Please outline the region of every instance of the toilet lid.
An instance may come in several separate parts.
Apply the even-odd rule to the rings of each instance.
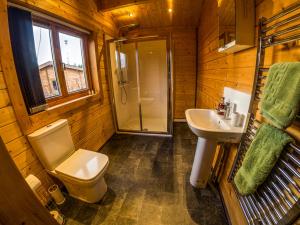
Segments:
[[[78,149],[78,150],[74,152],[71,156],[58,166],[55,170],[58,173],[62,174],[78,179],[85,181],[91,180],[95,178],[106,166],[108,163],[108,157],[105,155],[100,153],[82,149]]]

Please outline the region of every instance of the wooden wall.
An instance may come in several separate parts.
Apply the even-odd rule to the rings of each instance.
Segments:
[[[256,59],[256,47],[233,54],[217,53],[218,45],[218,22],[217,1],[206,0],[203,6],[198,32],[198,76],[197,103],[197,107],[202,108],[215,108],[217,105],[222,94],[225,86],[233,88],[247,93],[251,93]],[[232,225],[238,225],[247,224],[240,208],[233,189],[227,180],[237,149],[235,145],[231,149],[224,173],[220,183],[220,188],[225,201]],[[294,48],[288,49],[278,46],[279,47],[269,48],[266,52],[265,66],[269,66],[273,63],[279,61],[299,61],[299,45]],[[261,16],[269,17],[284,8],[297,1],[295,0],[256,0],[256,22]],[[298,134],[297,137],[300,138]]]
[[[185,110],[191,108],[195,108],[196,81],[196,33],[196,29],[192,29],[188,31],[173,31],[172,36],[174,51],[173,57],[174,79],[174,119],[185,119]]]
[[[170,36],[172,41],[173,69],[173,83],[174,91],[173,95],[174,99],[174,119],[185,119],[185,110],[191,108],[195,108],[196,79],[196,52],[197,47],[196,40],[196,28],[180,27],[165,27],[167,28],[145,29],[141,29],[130,32],[127,36],[138,36],[157,35]]]
[[[50,0],[32,1],[16,1],[21,4],[26,2],[27,6],[42,10],[48,10],[51,14],[56,13],[65,20],[80,26],[82,25],[96,32],[95,41],[98,54],[98,64],[99,80],[101,80],[101,86],[100,91],[90,98],[86,99],[48,111],[37,114],[33,116],[25,115],[24,110],[24,104],[20,92],[15,71],[10,44],[7,20],[7,4],[6,0],[0,1],[0,19],[1,23],[0,46],[0,133],[11,156],[24,177],[30,174],[36,175],[42,182],[46,188],[53,182],[41,165],[30,145],[26,137],[27,134],[49,123],[61,118],[68,119],[69,124],[74,142],[77,148],[84,148],[96,151],[113,135],[115,131],[112,118],[111,105],[110,107],[108,84],[104,65],[103,54],[103,34],[104,30],[113,35],[115,29],[110,18],[105,18],[101,15],[96,15],[95,11],[91,11],[89,16],[87,11],[92,1],[83,2],[78,0],[70,0],[54,1]]]
[[[38,11],[47,13],[48,15],[52,15],[65,21],[79,26],[93,30],[102,29],[106,32],[112,34],[116,34],[117,30],[115,23],[111,17],[100,12],[98,12],[96,1],[92,0],[38,0],[3,0],[9,2],[14,3],[25,6]]]
[[[255,56],[256,49],[254,48],[234,54],[230,54],[218,53],[218,23],[217,0],[213,1],[206,1],[204,5],[202,17],[199,27],[198,34],[198,75],[197,106],[203,108],[215,108],[223,94],[224,86],[229,87],[250,93],[252,85],[256,54]]]

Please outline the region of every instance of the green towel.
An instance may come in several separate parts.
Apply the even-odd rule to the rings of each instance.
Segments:
[[[289,135],[282,131],[270,125],[266,124],[262,124],[260,128],[258,129],[254,139],[251,144],[246,154],[242,164],[234,178],[234,182],[239,192],[243,195],[247,195],[255,192],[258,186],[262,184],[265,180],[271,171],[279,157],[285,145],[293,140]]]
[[[297,114],[299,110],[300,96],[300,62],[288,62],[286,63],[277,63],[271,66],[268,76],[261,103],[261,111],[263,116],[269,120],[271,124],[279,128],[285,128],[290,125]]]

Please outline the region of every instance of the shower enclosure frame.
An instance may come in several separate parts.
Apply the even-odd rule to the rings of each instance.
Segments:
[[[157,35],[155,36],[145,36],[133,38],[128,38],[114,39],[106,40],[105,44],[106,56],[106,67],[108,71],[108,79],[110,91],[110,98],[111,102],[115,128],[117,133],[131,134],[148,135],[171,136],[173,135],[173,72],[172,51],[172,41],[171,36],[165,36]],[[142,121],[143,121],[141,100],[140,95],[140,84],[139,80],[140,76],[140,66],[138,58],[139,55],[138,50],[138,42],[148,41],[152,41],[155,40],[162,40],[166,41],[166,51],[167,59],[166,57],[167,65],[167,107],[167,132],[151,131],[147,131],[143,130],[143,126]],[[116,108],[115,96],[113,85],[111,63],[110,43],[117,42],[135,43],[136,72],[138,89],[138,98],[139,112],[140,130],[136,130],[120,129],[118,122]]]

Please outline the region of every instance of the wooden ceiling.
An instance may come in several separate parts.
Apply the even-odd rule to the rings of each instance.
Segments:
[[[98,0],[99,10],[108,15],[112,17],[118,27],[126,26],[126,25],[134,23],[139,25],[140,28],[146,28],[171,27],[197,27],[199,22],[201,8],[203,0]],[[169,12],[169,9],[172,9],[172,12]]]
[[[235,26],[235,0],[228,0],[224,1],[225,0],[218,2],[219,18],[220,22],[218,22],[224,26]]]

